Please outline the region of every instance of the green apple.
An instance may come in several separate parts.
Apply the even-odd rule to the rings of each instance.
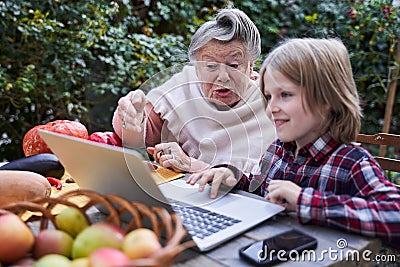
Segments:
[[[5,263],[11,263],[15,261],[19,260],[25,257],[31,250],[34,244],[34,235],[32,231],[20,218],[20,217],[13,213],[7,213],[0,216],[0,262]]]
[[[123,252],[131,259],[144,258],[151,256],[154,253],[161,249],[161,245],[157,236],[152,230],[145,228],[139,228],[127,233],[123,241],[122,248]]]
[[[62,230],[69,234],[74,238],[84,229],[89,225],[89,224],[87,220],[80,210],[74,207],[67,207],[61,211],[57,214],[55,218],[55,222],[57,229]]]
[[[89,263],[89,259],[86,257],[85,258],[81,258],[73,259],[71,262],[71,266],[69,267],[90,267]]]
[[[87,227],[77,235],[73,243],[72,250],[72,258],[88,257],[90,253],[99,248],[104,247],[110,247],[114,248],[121,249],[125,233],[122,229],[110,223],[106,222],[100,222],[91,225]]]
[[[63,231],[55,229],[46,229],[39,232],[39,234],[35,238],[35,243],[33,249],[33,257],[37,259],[45,255],[50,254],[58,254],[63,255],[67,257],[71,256],[72,245],[73,243],[73,239],[70,235]]]
[[[39,259],[34,263],[33,267],[70,267],[71,261],[66,257],[62,255],[56,254],[49,254],[44,256]]]

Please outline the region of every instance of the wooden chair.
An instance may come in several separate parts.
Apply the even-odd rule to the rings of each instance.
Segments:
[[[387,157],[386,152],[387,151],[386,147],[389,146],[393,147],[399,151],[400,151],[400,135],[389,134],[383,133],[378,133],[374,135],[358,134],[356,141],[362,144],[378,145],[382,148],[385,148],[380,150],[379,156],[375,157],[378,162],[382,168],[382,169],[390,171],[399,172],[400,174],[400,159],[396,159]]]

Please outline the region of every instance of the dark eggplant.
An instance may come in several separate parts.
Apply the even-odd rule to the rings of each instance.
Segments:
[[[0,166],[0,170],[14,170],[29,171],[37,173],[42,175],[46,177],[52,177],[60,179],[64,175],[65,169],[54,154],[48,153],[42,153],[40,154],[32,155],[9,162],[4,165]]]

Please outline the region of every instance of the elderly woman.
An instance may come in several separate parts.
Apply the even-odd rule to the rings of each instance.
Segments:
[[[260,36],[257,28],[245,13],[237,9],[224,9],[219,12],[214,20],[204,23],[193,36],[188,51],[190,63],[163,84],[151,90],[146,96],[142,90],[135,90],[120,99],[113,118],[114,131],[120,136],[125,146],[133,148],[147,147],[147,151],[164,167],[170,167],[177,171],[190,172],[198,172],[215,165],[230,164],[245,172],[257,172],[258,161],[262,154],[262,148],[271,143],[276,135],[272,124],[265,114],[266,104],[254,76],[253,67],[255,60],[260,56]]]

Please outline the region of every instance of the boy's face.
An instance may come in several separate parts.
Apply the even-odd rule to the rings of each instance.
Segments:
[[[198,53],[196,57],[197,60],[196,67],[198,77],[202,83],[201,85],[204,95],[208,98],[217,102],[221,102],[231,107],[241,100],[243,96],[248,89],[249,79],[251,72],[251,65],[246,48],[244,46],[241,42],[235,40],[227,43],[218,42],[213,40],[203,47]]]
[[[319,128],[323,121],[321,117],[310,112],[307,107],[303,107],[302,94],[303,89],[292,82],[279,72],[272,69],[268,69],[263,77],[265,87],[263,92],[268,101],[267,112],[268,117],[274,122],[278,138],[283,142],[288,142],[295,141],[298,149],[315,140],[320,135]]]

